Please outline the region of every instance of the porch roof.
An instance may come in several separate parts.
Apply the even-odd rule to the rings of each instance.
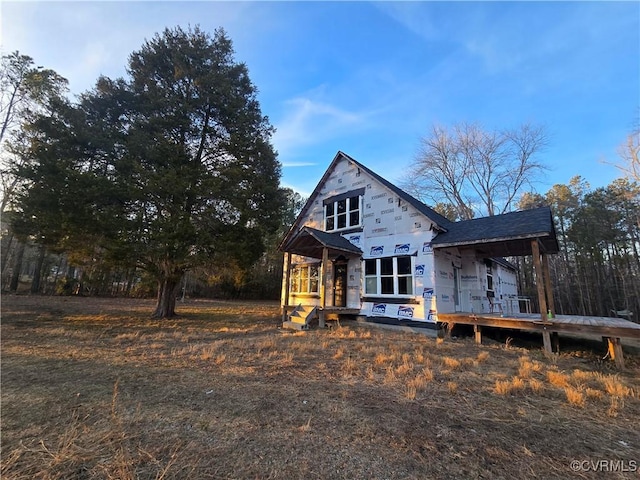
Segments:
[[[457,247],[462,248],[472,248],[482,255],[488,257],[532,255],[531,241],[537,238],[543,252],[549,254],[558,253],[559,247],[550,207],[541,207],[535,209],[512,212],[500,215],[479,218],[453,223],[447,232],[439,233],[432,242],[433,248]]]
[[[283,251],[314,258],[322,258],[323,249],[327,248],[330,256],[346,255],[347,256],[361,256],[363,252],[361,250],[339,234],[326,232],[305,226],[296,234],[290,238],[286,244],[281,247]]]

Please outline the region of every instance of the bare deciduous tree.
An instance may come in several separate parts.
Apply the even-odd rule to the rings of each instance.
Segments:
[[[30,115],[42,109],[52,98],[65,95],[67,91],[67,80],[50,69],[45,69],[40,66],[35,66],[32,58],[17,51],[10,54],[3,55],[0,60],[0,183],[2,187],[2,199],[0,203],[0,213],[4,213],[7,207],[12,200],[19,181],[15,174],[16,163],[24,162],[25,157],[16,153],[23,148],[25,140],[21,128]]]
[[[627,136],[626,141],[622,143],[618,149],[618,153],[623,163],[614,165],[625,174],[631,177],[631,179],[637,182],[640,182],[640,126],[638,126]]]
[[[473,218],[477,212],[484,215],[495,215],[511,210],[517,195],[525,187],[536,181],[536,177],[546,168],[536,158],[548,142],[543,127],[525,124],[515,129],[504,131],[488,131],[476,124],[458,124],[450,128],[435,126],[429,135],[421,139],[421,146],[403,186],[418,198],[434,203],[445,202],[453,206],[459,219]]]

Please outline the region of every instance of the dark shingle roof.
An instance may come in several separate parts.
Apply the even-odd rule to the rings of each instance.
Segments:
[[[283,249],[285,251],[315,258],[322,258],[322,251],[324,247],[328,248],[333,254],[361,255],[362,251],[348,240],[339,234],[326,232],[306,226],[304,226],[299,233],[290,239]]]
[[[501,255],[519,255],[530,254],[530,241],[536,238],[540,240],[544,249],[548,253],[557,253],[559,249],[550,207],[541,207],[535,209],[512,212],[500,215],[478,218],[452,223],[447,232],[438,234],[432,242],[433,247],[476,246],[482,244],[487,252],[494,251],[496,256]],[[497,252],[498,244],[502,245],[502,250]]]

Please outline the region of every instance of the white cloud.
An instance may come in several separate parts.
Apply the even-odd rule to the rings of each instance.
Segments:
[[[438,30],[434,22],[435,16],[431,15],[430,5],[426,5],[422,2],[373,2],[374,6],[410,31],[426,40],[435,40],[438,36]]]
[[[281,155],[287,154],[299,147],[315,144],[345,133],[345,129],[363,125],[367,114],[356,113],[341,109],[330,104],[302,97],[298,97],[285,102],[285,113],[282,120],[275,123],[276,131],[273,137],[273,142],[276,148]]]
[[[293,161],[295,162],[283,162],[282,165],[285,168],[299,167],[303,167],[316,166],[317,164],[318,163],[310,162],[297,162]]]
[[[69,80],[71,92],[76,94],[92,88],[99,75],[105,75],[113,78],[125,75],[129,54],[140,48],[145,41],[166,28],[195,26],[200,25],[203,30],[213,33],[214,29],[223,26],[233,40],[243,45],[265,21],[265,9],[245,2],[125,2],[4,2],[2,6],[1,29],[3,51],[19,51],[34,58],[35,64],[54,69]]]

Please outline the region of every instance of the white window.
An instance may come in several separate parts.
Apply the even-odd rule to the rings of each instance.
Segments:
[[[493,275],[492,267],[489,263],[486,267],[487,290],[493,292],[494,288]]]
[[[291,272],[291,292],[296,293],[318,293],[319,277],[319,264],[311,264],[309,265],[295,265]]]
[[[335,231],[360,226],[361,222],[360,206],[361,202],[360,194],[349,197],[330,202],[325,205],[325,231]]]
[[[365,294],[371,295],[413,296],[413,269],[411,256],[399,256],[365,260]]]

